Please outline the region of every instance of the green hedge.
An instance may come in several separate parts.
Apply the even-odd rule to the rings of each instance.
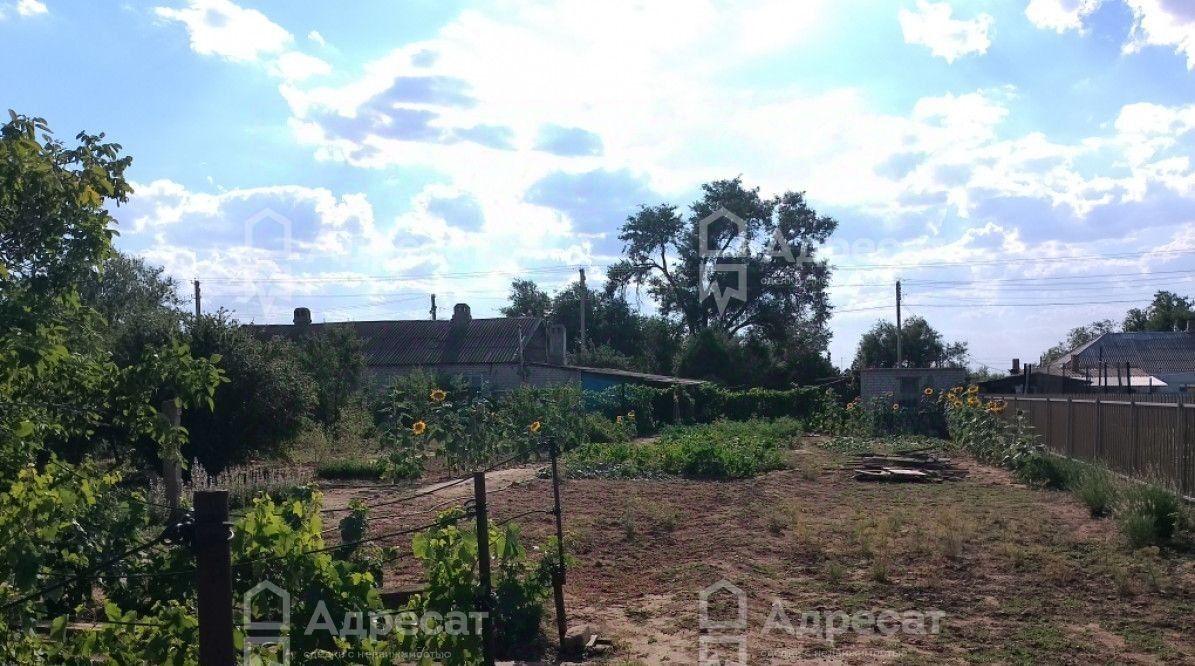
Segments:
[[[783,390],[756,388],[741,390],[728,389],[714,384],[668,388],[659,388],[642,385],[625,384],[597,392],[585,392],[586,410],[601,413],[610,418],[635,412],[639,435],[652,434],[664,425],[677,425],[714,422],[721,419],[741,421],[757,418],[773,419],[787,417],[807,420],[823,411],[826,398],[824,389],[812,388],[796,388]]]

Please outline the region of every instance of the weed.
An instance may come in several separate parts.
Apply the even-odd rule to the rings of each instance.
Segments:
[[[1088,466],[1077,474],[1071,491],[1088,507],[1091,517],[1103,517],[1110,513],[1116,500],[1117,494],[1117,487],[1111,473],[1102,468]]]
[[[321,463],[316,467],[315,477],[325,479],[379,479],[384,471],[384,465],[377,460],[333,459]]]
[[[827,576],[831,585],[837,587],[842,581],[845,574],[845,569],[842,564],[836,561],[831,561],[827,563],[826,570]]]
[[[1115,585],[1118,594],[1123,597],[1133,596],[1134,591],[1132,572],[1126,566],[1117,564],[1110,567],[1109,572]]]
[[[1149,484],[1133,484],[1124,491],[1118,510],[1118,516],[1125,534],[1131,546],[1137,548],[1167,544],[1172,540],[1181,525],[1184,513],[1182,501],[1176,494],[1160,486]]]

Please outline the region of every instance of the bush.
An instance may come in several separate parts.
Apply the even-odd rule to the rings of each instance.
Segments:
[[[1075,486],[1082,472],[1080,463],[1042,451],[1035,451],[1020,459],[1014,470],[1017,477],[1024,483],[1053,490],[1068,490]]]
[[[1109,515],[1117,499],[1117,487],[1112,474],[1105,469],[1087,466],[1078,473],[1071,488],[1075,495],[1087,506],[1092,517],[1101,517]]]
[[[1135,548],[1158,545],[1164,545],[1170,542],[1183,524],[1185,509],[1181,498],[1176,494],[1160,486],[1149,484],[1132,484],[1125,490],[1117,511],[1120,522],[1131,545]]]
[[[181,422],[190,434],[190,443],[183,448],[183,459],[197,458],[209,470],[217,473],[230,465],[239,464],[250,458],[278,452],[301,431],[305,418],[315,408],[317,401],[312,383],[300,364],[298,352],[292,343],[281,339],[259,340],[221,311],[213,315],[206,315],[194,321],[188,338],[194,354],[206,356],[217,354],[228,381],[217,388],[215,395],[215,410],[198,409],[184,410]]]
[[[324,462],[318,465],[315,471],[316,477],[326,479],[379,479],[385,471],[385,465],[377,460],[338,459]]]

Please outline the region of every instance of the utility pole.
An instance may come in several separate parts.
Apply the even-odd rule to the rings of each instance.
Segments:
[[[195,279],[193,282],[194,288],[194,299],[195,315],[196,319],[200,318],[202,312],[201,303],[201,289],[199,280]]]
[[[199,663],[205,666],[232,666],[235,662],[232,583],[229,510],[229,492],[225,490],[197,491],[194,496],[195,511],[194,548],[197,566],[196,576],[199,643]]]
[[[896,368],[902,367],[902,332],[901,309],[901,283],[898,279],[895,284],[896,294]]]
[[[436,294],[430,294],[430,313],[432,322],[437,320]]]
[[[585,271],[584,267],[579,269],[580,281],[580,301],[581,305],[579,337],[581,351],[583,352],[587,349],[586,344],[586,316],[588,301],[588,295],[586,283]]]

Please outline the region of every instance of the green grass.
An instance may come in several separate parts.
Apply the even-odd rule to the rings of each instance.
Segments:
[[[380,461],[374,460],[344,459],[335,459],[323,462],[318,465],[315,472],[317,478],[326,479],[349,480],[371,480],[380,478],[383,471],[383,465]]]
[[[802,423],[791,419],[778,419],[771,421],[755,419],[741,422],[720,421],[713,424],[667,428],[656,441],[621,443],[590,443],[570,452],[566,458],[566,467],[570,476],[577,478],[656,478],[674,476],[696,479],[726,480],[747,478],[785,466],[782,451],[803,432]]]
[[[1136,548],[1168,544],[1182,526],[1185,510],[1182,500],[1174,493],[1161,487],[1149,484],[1131,484],[1125,490],[1117,511],[1117,516],[1131,545]]]
[[[1112,511],[1118,495],[1118,486],[1112,474],[1105,468],[1090,466],[1079,471],[1074,480],[1071,489],[1075,496],[1086,505],[1092,517],[1101,517],[1109,515]]]

